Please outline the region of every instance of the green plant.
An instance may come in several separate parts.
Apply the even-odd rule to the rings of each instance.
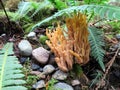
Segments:
[[[82,67],[78,64],[74,64],[73,66],[73,70],[72,71],[77,75],[75,76],[80,77],[83,73]]]
[[[103,61],[104,56],[105,52],[105,51],[101,48],[105,46],[104,40],[103,37],[103,33],[100,31],[102,30],[100,30],[95,27],[90,27],[88,28],[90,35],[89,36],[89,40],[91,47],[91,54],[98,62],[100,66],[103,70],[104,71],[105,71],[105,67]]]
[[[64,15],[71,15],[69,14],[74,13],[74,11],[79,12],[87,12],[86,14],[90,15],[89,14],[99,15],[101,19],[108,20],[116,20],[114,19],[120,20],[120,16],[119,18],[120,12],[120,7],[111,6],[107,5],[82,5],[80,6],[75,6],[65,9],[59,11],[52,16],[49,17],[41,21],[34,26],[33,27],[31,31],[35,29],[37,27],[39,27],[46,23],[56,19],[59,17],[62,17]],[[92,32],[90,30],[92,29],[89,29],[90,35],[90,36],[92,40],[88,39],[92,42],[90,42],[92,48],[91,52],[92,50],[92,56],[95,57],[95,58],[98,62],[103,70],[105,71],[105,68],[103,63],[104,51],[103,49],[102,51],[102,48],[104,44],[98,43],[96,43],[96,40],[98,39],[94,39],[98,37],[97,36],[99,37],[100,35],[99,33],[99,36],[98,35],[96,33],[98,32],[100,31],[96,30],[93,31],[97,32],[95,33]],[[103,43],[103,41],[104,40],[100,39],[99,40]],[[95,55],[96,49],[98,53],[96,54]],[[95,34],[96,34],[95,36],[94,34]],[[92,12],[94,13],[91,13]]]
[[[120,21],[112,21],[107,23],[112,27],[112,31],[115,33],[120,33]]]
[[[36,22],[40,21],[45,18],[49,16],[52,12],[52,10],[54,10],[52,3],[51,5],[50,2],[48,0],[44,0],[44,1],[37,2],[33,0],[34,1],[24,1],[20,2],[18,6],[18,10],[14,13],[13,12],[13,16],[11,15],[12,11],[10,14],[11,18],[12,16],[11,20],[15,21],[20,22],[20,23],[25,31],[25,33],[29,33],[31,29],[36,23]],[[8,14],[9,16],[9,13]]]
[[[3,51],[0,51],[1,53],[5,53],[4,54],[0,54],[0,60],[1,58],[0,63],[0,90],[26,90],[28,89],[21,85],[26,83],[25,82],[25,81],[21,79],[25,76],[22,74],[21,68],[22,68],[21,64],[19,64],[18,60],[14,55],[10,55],[13,54],[13,43],[7,43],[2,50]]]
[[[48,37],[44,35],[41,35],[39,38],[40,43],[44,45],[46,40],[48,39]]]
[[[60,10],[66,8],[67,8],[67,6],[66,2],[65,2],[61,0],[47,0],[52,3],[50,4],[53,4],[56,9]]]
[[[103,73],[97,70],[97,72],[91,75],[96,77],[92,80],[92,81],[89,87],[90,89],[94,84],[98,83],[103,74]]]
[[[84,0],[84,3],[87,4],[104,4],[110,0]]]
[[[19,3],[17,12],[16,13],[16,17],[15,15],[14,20],[18,20],[24,17],[29,16],[27,17],[31,18],[37,14],[39,12],[46,7],[49,7],[51,4],[46,0],[42,1],[44,2],[38,2],[40,3],[33,1],[25,2],[23,1]],[[32,11],[32,14],[29,15],[29,13],[31,13]]]
[[[37,82],[38,78],[36,75],[28,75],[26,81],[26,88],[27,86],[28,90],[31,90],[33,84],[35,84]]]
[[[51,79],[48,83],[48,86],[47,84],[46,90],[59,90],[54,88],[54,84],[58,82],[56,79],[52,78]]]
[[[109,20],[114,20],[115,19],[120,20],[120,16],[119,18],[120,12],[120,7],[111,6],[107,5],[82,5],[80,6],[75,6],[65,9],[61,10],[53,15],[45,19],[34,25],[31,31],[35,29],[37,27],[39,27],[43,24],[58,18],[58,17],[62,17],[64,15],[68,15],[72,13],[74,13],[74,11],[79,12],[83,12],[84,14],[85,11],[89,13],[90,15],[90,12],[94,12],[94,14],[96,14],[100,16],[101,18],[105,18]]]

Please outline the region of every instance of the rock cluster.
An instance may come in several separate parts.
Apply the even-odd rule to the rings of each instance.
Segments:
[[[80,81],[78,80],[73,80],[69,82],[71,83],[66,83],[66,81],[68,77],[69,73],[68,72],[64,72],[60,70],[59,69],[56,63],[55,62],[55,58],[54,54],[51,54],[48,50],[41,46],[34,48],[32,44],[31,43],[30,41],[29,43],[29,38],[30,40],[36,38],[37,38],[36,33],[34,32],[32,32],[27,35],[28,40],[21,40],[18,45],[18,46],[20,53],[20,57],[21,55],[20,60],[19,58],[21,64],[24,64],[28,59],[31,62],[30,67],[32,71],[31,70],[31,74],[33,74],[39,77],[39,78],[40,79],[31,86],[35,89],[44,90],[47,86],[46,87],[47,83],[47,82],[51,82],[50,80],[52,79],[57,80],[52,87],[55,89],[66,90],[75,90],[74,87],[74,86],[78,86],[80,85]],[[49,76],[50,77],[49,81],[46,82],[46,78]]]

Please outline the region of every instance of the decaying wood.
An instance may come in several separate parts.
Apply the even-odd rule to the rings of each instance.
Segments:
[[[60,26],[59,24],[58,27],[54,30],[52,31],[47,29],[46,32],[47,37],[48,35],[49,41],[46,41],[47,44],[51,49],[54,53],[56,57],[55,60],[59,68],[64,71],[68,71],[72,69],[73,62],[74,63],[78,63],[82,65],[87,63],[89,60],[90,44],[89,46],[88,36],[89,34],[87,28],[86,16],[82,14],[79,13],[75,15],[71,18],[67,18],[66,20],[66,24],[68,29],[68,31],[63,30]],[[75,60],[72,59],[75,57]]]

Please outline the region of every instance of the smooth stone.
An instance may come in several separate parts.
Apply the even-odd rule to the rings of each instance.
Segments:
[[[59,80],[65,80],[67,78],[68,74],[60,70],[56,71],[52,76],[52,78]]]
[[[80,81],[76,79],[77,80],[72,80],[72,83],[71,81],[72,86],[80,85]]]
[[[20,51],[21,55],[26,56],[30,56],[32,53],[32,47],[28,40],[21,40],[19,44],[18,43],[18,47]]]
[[[27,36],[28,38],[32,38],[36,37],[36,33],[34,32],[30,32]]]
[[[43,71],[45,74],[49,74],[53,72],[55,69],[56,68],[51,65],[46,65],[45,67],[44,65]]]
[[[51,53],[42,47],[40,47],[38,48],[33,50],[32,53],[33,57],[40,63],[42,64],[46,64],[47,63],[49,58],[49,53]]]
[[[57,89],[58,90],[74,90],[72,86],[68,85],[69,84],[58,82],[60,83],[55,84],[54,86],[55,90]]]
[[[31,68],[33,70],[39,70],[40,66],[34,63],[32,63]]]
[[[45,81],[43,80],[41,80],[37,82],[33,85],[33,88],[37,89],[42,88],[46,87],[45,86]]]

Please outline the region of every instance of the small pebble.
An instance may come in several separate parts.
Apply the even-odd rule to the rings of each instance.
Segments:
[[[21,64],[23,64],[27,61],[27,57],[21,57],[19,60]]]
[[[40,66],[34,63],[32,63],[31,68],[33,70],[39,70]]]
[[[43,80],[41,80],[39,81],[33,85],[33,88],[38,89],[46,87],[45,86],[45,81]]]
[[[40,47],[35,49],[32,51],[32,53],[33,57],[41,64],[46,64],[47,63],[49,58],[49,54],[50,52],[42,47]]]
[[[36,33],[34,32],[30,32],[27,36],[28,38],[32,38],[36,37]]]
[[[21,40],[18,45],[18,47],[20,51],[21,55],[26,56],[30,56],[32,53],[32,47],[28,40]]]
[[[73,85],[71,86],[75,86],[80,84],[80,81],[76,79],[77,80],[72,80],[71,84]]]
[[[60,70],[56,71],[52,76],[53,78],[59,80],[63,80],[67,79],[68,74]]]
[[[60,90],[74,90],[72,86],[71,86],[66,83],[62,83],[60,82],[54,85],[55,90],[57,89]]]
[[[44,65],[43,71],[45,74],[49,74],[53,72],[55,69],[52,65],[46,65],[45,67]]]

